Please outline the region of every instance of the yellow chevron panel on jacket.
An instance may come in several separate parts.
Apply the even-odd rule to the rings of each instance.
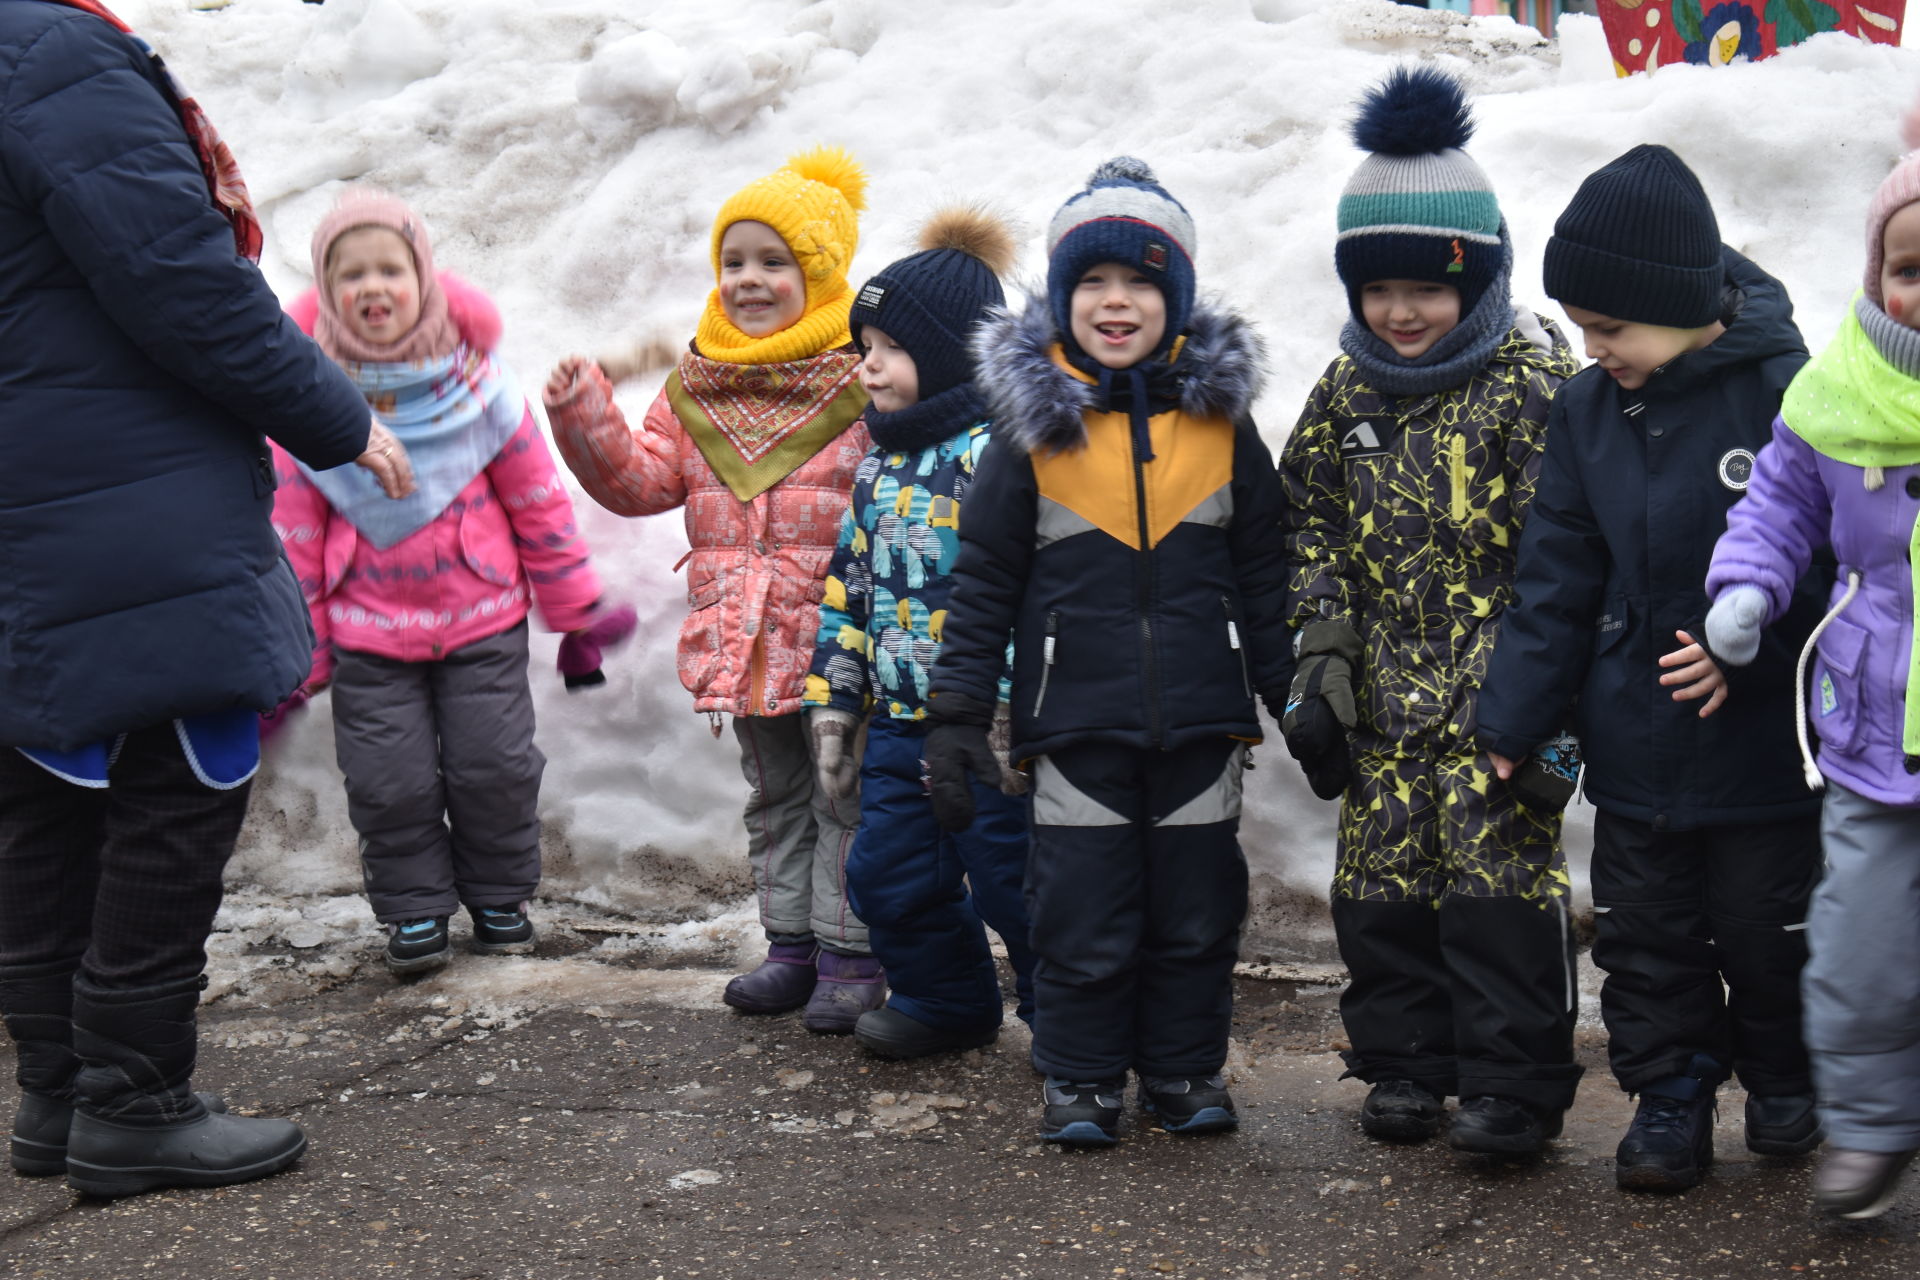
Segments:
[[[1067,453],[1034,453],[1031,459],[1040,497],[1060,504],[1131,548],[1142,549],[1129,418],[1125,413],[1086,413],[1086,447]],[[1234,426],[1226,419],[1196,417],[1175,409],[1148,419],[1155,458],[1144,464],[1146,547],[1153,546],[1233,480]]]

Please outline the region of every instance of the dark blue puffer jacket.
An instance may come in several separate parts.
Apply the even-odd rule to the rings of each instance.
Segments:
[[[348,463],[365,448],[369,418],[361,394],[289,320],[256,268],[236,253],[231,226],[212,206],[198,160],[159,74],[139,44],[97,17],[43,0],[0,0],[0,746],[67,747],[188,714],[232,708],[271,708],[305,676],[310,654],[310,626],[300,591],[269,522],[274,481],[263,433],[315,468]]]

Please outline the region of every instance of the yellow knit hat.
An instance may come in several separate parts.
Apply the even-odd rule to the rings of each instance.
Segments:
[[[846,324],[853,296],[847,273],[858,242],[857,213],[865,207],[866,174],[843,149],[822,146],[790,158],[784,167],[747,185],[724,203],[714,222],[711,238],[711,257],[716,280],[720,273],[720,244],[727,228],[741,221],[756,221],[771,227],[790,248],[806,282],[806,310],[794,326],[757,340],[738,330],[724,315],[717,287],[710,296],[695,339],[702,355],[727,363],[771,363],[802,359],[851,341]]]

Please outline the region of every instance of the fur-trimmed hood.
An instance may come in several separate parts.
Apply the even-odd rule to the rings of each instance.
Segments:
[[[1083,413],[1098,409],[1098,385],[1081,380],[1053,361],[1052,348],[1059,340],[1047,298],[1030,294],[1022,312],[993,308],[972,337],[977,383],[994,421],[994,439],[1024,451],[1077,449],[1087,441]],[[1238,420],[1248,413],[1268,372],[1265,345],[1248,321],[1218,305],[1204,301],[1196,305],[1171,374],[1179,381],[1178,406],[1189,414]]]

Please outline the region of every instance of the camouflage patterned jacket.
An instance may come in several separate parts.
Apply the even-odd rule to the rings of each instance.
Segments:
[[[1288,493],[1286,516],[1291,572],[1289,618],[1296,629],[1317,618],[1343,619],[1354,625],[1366,643],[1365,668],[1354,675],[1359,717],[1354,746],[1361,753],[1472,752],[1476,698],[1511,590],[1519,535],[1534,490],[1548,411],[1555,389],[1578,368],[1561,334],[1543,318],[1536,333],[1530,315],[1465,384],[1444,392],[1398,400],[1368,386],[1350,357],[1336,358],[1316,385],[1282,454],[1281,471]]]

